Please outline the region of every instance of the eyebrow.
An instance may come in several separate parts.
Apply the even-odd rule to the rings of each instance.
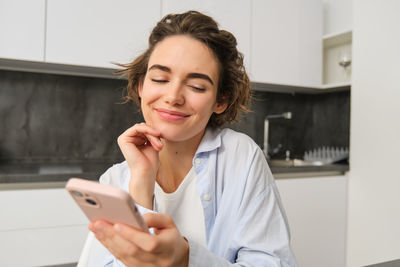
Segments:
[[[204,79],[208,81],[213,85],[214,85],[214,83],[210,77],[208,75],[200,73],[190,73],[186,76],[189,78],[197,78]],[[170,68],[169,67],[157,64],[153,64],[149,69],[149,71],[153,69],[158,69],[162,71],[164,71],[170,73],[172,72]]]

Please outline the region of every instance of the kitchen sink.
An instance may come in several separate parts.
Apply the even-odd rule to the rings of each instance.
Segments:
[[[302,159],[287,159],[289,160],[283,159],[274,159],[272,160],[268,160],[268,164],[272,167],[290,167],[309,166],[320,166],[330,164],[330,162],[316,161],[306,161]]]

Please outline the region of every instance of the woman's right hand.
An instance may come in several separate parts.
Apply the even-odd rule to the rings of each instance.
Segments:
[[[139,123],[126,130],[123,134],[118,137],[118,144],[129,166],[131,178],[129,184],[129,190],[131,195],[138,204],[152,210],[154,189],[156,176],[160,165],[158,153],[162,149],[163,145],[160,139],[161,133],[145,123]]]

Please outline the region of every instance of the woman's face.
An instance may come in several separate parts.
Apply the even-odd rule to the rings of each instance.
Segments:
[[[217,61],[211,50],[204,44],[199,41],[187,36],[179,35],[168,37],[156,45],[149,59],[148,68],[144,81],[143,86],[139,88],[139,94],[141,98],[141,106],[145,121],[154,128],[160,131],[163,138],[167,140],[176,142],[188,140],[203,134],[210,117],[214,112],[218,114],[223,112],[226,108],[226,104],[220,104],[216,103],[217,88],[218,84],[219,70]]]

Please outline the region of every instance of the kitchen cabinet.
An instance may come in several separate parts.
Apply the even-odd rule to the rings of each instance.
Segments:
[[[80,210],[64,188],[58,189],[16,190],[0,191],[0,209],[1,213],[0,232],[0,249],[2,257],[0,257],[0,265],[9,267],[30,266],[42,266],[53,265],[77,262],[79,257],[88,233],[88,220]]]
[[[85,1],[73,0],[47,0],[47,7],[46,55],[45,62],[88,66],[106,68],[118,68],[111,62],[124,63],[128,63],[147,47],[147,40],[150,32],[160,18],[160,1],[120,0],[113,1],[103,0],[89,0]]]
[[[351,63],[352,55],[352,1],[344,0],[323,0],[324,11],[323,18],[324,23],[323,48],[323,88],[328,88],[346,86],[351,86],[351,73],[352,68]]]
[[[30,266],[43,266],[70,263],[78,260],[88,232],[88,220],[64,188],[54,189],[18,190],[0,191],[0,209],[2,213],[2,219],[0,225],[0,250],[5,257],[0,257],[0,265],[9,267]],[[345,174],[341,176],[309,177],[297,178],[277,179],[276,182],[288,219],[291,232],[292,247],[299,265],[310,267],[332,267],[345,266],[345,255],[347,208],[347,188],[348,178]],[[21,252],[25,254],[21,258]]]
[[[352,14],[352,10],[353,2],[348,0],[323,0],[323,10],[324,10],[323,14],[324,28],[323,32],[324,36],[334,35],[338,33],[350,31],[353,28],[352,23],[353,18]]]
[[[1,38],[0,45],[0,58],[1,58],[36,61],[44,61],[44,44],[45,22],[45,0],[17,0],[0,0],[0,34]]]
[[[221,0],[217,1],[211,0],[162,0],[162,16],[172,13],[181,13],[190,10],[195,10],[206,14],[214,18],[222,29],[227,30],[233,33],[237,39],[238,45],[238,50],[243,53],[245,66],[248,71],[251,67],[250,63],[251,35],[251,1],[245,0]]]
[[[322,82],[322,1],[318,0],[302,0],[298,1],[282,0],[278,1],[268,0],[253,0],[252,17],[251,72],[251,80],[255,82],[320,88]]]
[[[323,41],[323,88],[347,86],[351,86],[352,60],[352,31],[344,31],[346,32],[337,33],[330,35],[324,36]]]
[[[400,258],[400,196],[399,192],[400,186],[399,158],[400,144],[400,125],[399,121],[400,107],[399,103],[400,97],[400,55],[399,50],[400,44],[399,17],[400,1],[369,1],[357,0],[353,2],[354,17],[353,54],[354,58],[352,82],[350,123],[350,155],[351,169],[349,175],[348,231],[347,254],[347,267],[372,266],[399,266],[399,261],[392,261]]]
[[[299,266],[316,267],[332,267],[345,266],[346,232],[347,210],[347,189],[348,179],[346,174],[342,176],[310,177],[281,179],[277,179],[276,182],[288,219],[291,232],[292,247],[296,257]]]
[[[60,64],[57,68],[47,67],[43,64],[36,67],[62,72],[62,67],[69,68],[68,72],[80,75],[93,75],[90,68],[84,69],[85,66],[94,67],[99,71],[103,68],[110,70],[118,68],[113,62],[126,63],[130,61],[146,48],[149,33],[161,16],[170,13],[183,12],[189,10],[198,10],[214,17],[222,28],[232,32],[237,37],[239,50],[244,54],[245,66],[252,82],[303,87],[320,88],[322,83],[322,2],[318,0],[282,1],[262,0],[222,0],[218,1],[208,0],[164,0],[156,1],[120,0],[113,1],[101,0],[89,0],[85,1],[73,0],[38,0],[32,1],[24,0],[29,9],[18,10],[13,0],[0,0],[6,8],[0,11],[7,10],[7,15],[1,17],[1,22],[7,18],[14,23],[2,23],[1,30],[5,36],[12,36],[0,45],[8,49],[0,49],[0,57]],[[27,34],[15,35],[15,32],[26,32]],[[35,55],[30,55],[31,50],[37,51]],[[74,65],[77,71],[70,70]]]

